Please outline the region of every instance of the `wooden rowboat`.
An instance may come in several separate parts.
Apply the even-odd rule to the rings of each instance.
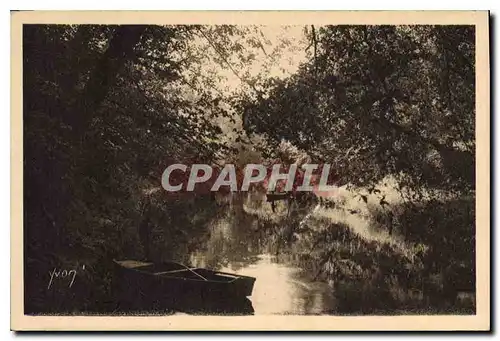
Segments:
[[[202,298],[213,297],[243,297],[251,296],[256,278],[251,277],[222,272],[201,268],[188,267],[180,263],[174,262],[156,263],[131,260],[124,260],[120,261],[114,260],[115,267],[121,286],[140,294],[158,299],[186,296]],[[130,291],[127,295],[134,295]]]

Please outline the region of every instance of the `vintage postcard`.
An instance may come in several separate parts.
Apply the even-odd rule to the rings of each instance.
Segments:
[[[27,12],[12,12],[12,238],[11,329],[16,330],[351,330],[490,330],[490,184],[489,13],[485,11],[399,12]]]

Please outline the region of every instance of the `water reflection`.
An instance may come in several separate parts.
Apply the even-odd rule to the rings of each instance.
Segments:
[[[288,262],[280,263],[278,257],[269,255],[261,255],[255,263],[242,267],[237,270],[229,266],[223,270],[233,271],[239,274],[252,276],[257,278],[251,300],[256,314],[290,314],[294,315],[315,314],[326,314],[331,312],[334,302],[331,288],[325,283],[314,282],[308,279],[307,274],[301,269]]]
[[[326,283],[314,281],[314,271],[300,255],[295,244],[293,253],[289,248],[281,247],[278,253],[276,252],[279,242],[274,233],[259,228],[259,219],[244,212],[235,212],[231,210],[227,216],[213,223],[211,229],[210,238],[204,246],[191,254],[189,262],[197,267],[206,267],[253,277],[257,279],[255,283],[253,293],[250,298],[255,314],[291,314],[295,315],[314,314],[334,314],[335,303],[332,288]]]

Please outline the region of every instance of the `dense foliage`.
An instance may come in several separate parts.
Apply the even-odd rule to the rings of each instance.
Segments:
[[[23,42],[25,294],[26,313],[81,312],[113,311],[110,260],[119,257],[159,259],[183,258],[208,240],[208,223],[230,214],[233,224],[257,224],[245,239],[259,238],[259,251],[298,254],[302,266],[317,270],[317,280],[333,281],[341,313],[368,313],[430,310],[437,313],[455,308],[459,291],[474,291],[475,99],[475,36],[473,26],[306,26],[307,58],[290,77],[276,76],[271,72],[290,43],[284,40],[271,50],[264,34],[256,27],[214,26],[184,26],[24,25]],[[234,198],[228,210],[227,200],[214,200],[213,196],[169,197],[159,188],[161,173],[168,162],[241,163],[278,159],[290,164],[300,158],[334,164],[338,179],[365,205],[370,230],[397,238],[401,243],[364,239],[347,223],[314,216],[306,225],[303,218],[317,202],[303,202],[289,215],[249,213],[249,206],[260,207],[250,199]],[[54,269],[83,269],[77,290],[69,290],[62,284],[47,291],[48,273]],[[225,78],[208,66],[211,62],[238,79],[238,87],[224,86]],[[260,72],[251,74],[247,67],[259,53],[267,58]],[[401,201],[389,204],[383,193],[390,179]],[[323,210],[359,214],[338,201]]]

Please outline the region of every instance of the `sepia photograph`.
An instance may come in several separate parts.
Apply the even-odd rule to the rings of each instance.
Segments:
[[[13,14],[13,113],[13,190],[17,191],[12,224],[13,280],[13,313],[49,330],[53,320],[68,331],[83,323],[79,328],[128,330],[137,328],[117,317],[150,319],[158,324],[143,329],[169,330],[169,322],[180,317],[185,325],[174,329],[212,329],[223,317],[242,317],[251,324],[236,322],[220,329],[274,329],[284,330],[385,328],[390,329],[489,329],[489,53],[487,12],[435,13],[360,13],[298,16],[282,13],[273,21],[271,14],[221,12],[191,17],[186,13],[159,12],[148,21],[146,14],[112,14],[65,14],[17,12]],[[212,317],[215,325],[196,324],[200,317]],[[377,318],[388,317],[395,319],[377,326]],[[433,319],[450,318],[449,328],[445,322],[433,324]],[[30,329],[28,322],[17,323],[18,329]],[[356,319],[371,322],[363,328]],[[410,321],[423,318],[417,327]]]

